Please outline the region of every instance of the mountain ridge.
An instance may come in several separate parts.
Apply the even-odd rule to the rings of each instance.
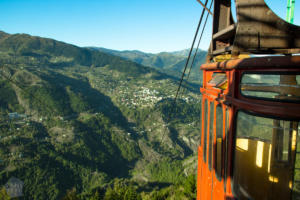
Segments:
[[[178,51],[168,52],[162,52],[154,54],[155,53],[146,53],[141,51],[135,50],[127,50],[121,51],[103,48],[93,47],[87,47],[87,48],[96,50],[113,55],[116,55],[139,64],[157,69],[163,72],[171,75],[180,76],[185,66],[190,49],[186,49]],[[207,52],[202,50],[198,50],[191,72],[191,80],[198,82],[202,80],[202,75],[200,72],[199,68],[201,64],[205,63],[206,57]],[[193,56],[197,49],[193,49],[191,60],[193,60]],[[192,64],[190,60],[189,66]]]

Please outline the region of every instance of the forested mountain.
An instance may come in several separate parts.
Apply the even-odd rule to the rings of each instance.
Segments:
[[[180,96],[177,106],[172,107],[172,103],[177,87],[178,79],[154,69],[99,50],[79,47],[50,39],[21,34],[10,35],[0,31],[0,199],[9,198],[3,187],[13,176],[24,183],[23,194],[19,199],[163,199],[173,198],[182,199],[195,199],[195,183],[194,175],[196,164],[196,154],[199,137],[200,98],[198,85],[184,84],[185,92]]]
[[[120,51],[102,48],[90,47],[92,49],[98,50],[101,52],[107,53],[112,55],[116,55],[131,61],[160,70],[162,72],[172,75],[176,76],[180,76],[184,68],[189,52],[189,48],[181,51],[167,52],[163,52],[155,54],[150,53],[146,53],[139,51],[134,50],[130,51],[128,50],[124,51]],[[206,56],[207,52],[202,50],[198,50],[197,55],[196,54],[190,77],[190,80],[198,82],[202,80],[201,74],[199,69],[201,64],[205,63]],[[195,48],[192,53],[191,61],[193,60],[193,56],[196,50]]]

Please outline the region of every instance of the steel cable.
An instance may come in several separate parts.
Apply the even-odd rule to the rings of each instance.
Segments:
[[[186,70],[191,57],[192,52],[194,48],[195,42],[197,38],[201,24],[202,24],[203,17],[205,13],[205,8],[203,8],[202,11],[197,28],[193,40],[188,56],[187,60],[185,64],[184,70],[182,74],[178,88],[173,102],[171,108],[170,112],[168,113],[167,124],[169,123],[171,117],[171,113],[173,113],[174,109],[174,108],[176,105],[177,98],[182,85]],[[160,142],[161,143],[162,143],[164,139],[165,135],[165,131]],[[205,6],[207,5],[208,1],[208,0],[205,1]]]
[[[183,95],[186,91],[187,87],[187,82],[189,79],[191,71],[194,65],[195,59],[197,55],[199,48],[202,38],[203,34],[205,30],[208,19],[209,13],[207,13],[207,14],[204,25],[203,26],[202,30],[197,46],[196,50],[194,54],[192,62],[189,69],[188,75],[185,81],[186,82],[186,86],[184,89],[183,87],[183,92],[180,94]],[[213,3],[213,0],[212,0],[210,5],[209,9],[210,11]]]

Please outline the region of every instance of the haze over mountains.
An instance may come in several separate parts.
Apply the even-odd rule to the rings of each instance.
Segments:
[[[95,49],[108,54],[119,56],[126,59],[137,63],[146,66],[155,68],[163,72],[171,75],[180,76],[184,69],[190,49],[187,49],[179,51],[169,52],[163,52],[155,54],[151,53],[147,53],[140,51],[135,50],[129,51],[130,50],[121,51],[113,50],[104,48],[90,47],[90,49]],[[189,79],[190,81],[194,81],[198,82],[202,80],[202,76],[199,69],[200,65],[205,62],[207,52],[202,50],[198,50],[197,55],[196,55]],[[193,49],[191,60],[189,66],[192,64],[193,56],[197,49]]]
[[[185,93],[181,95],[175,108],[170,108],[179,82],[175,72],[182,70],[180,63],[184,62],[184,52],[149,54],[134,51],[122,52],[104,49],[83,48],[50,39],[21,34],[10,35],[0,31],[0,189],[13,176],[24,182],[23,199],[59,199],[72,197],[74,199],[115,199],[129,194],[135,199],[171,198],[175,196],[181,199],[194,197],[194,182],[193,174],[196,164],[195,160],[199,137],[200,96],[198,85],[185,83]],[[1,190],[0,197],[6,193]]]

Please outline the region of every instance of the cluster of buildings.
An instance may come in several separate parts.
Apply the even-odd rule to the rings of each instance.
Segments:
[[[175,96],[174,94],[170,95],[163,95],[155,89],[151,89],[142,86],[135,91],[131,91],[126,87],[122,90],[119,91],[119,96],[118,100],[121,105],[125,105],[129,107],[135,107],[139,106],[144,107],[151,107],[153,106],[160,101],[164,99],[174,98]],[[180,98],[183,100],[188,103],[196,101],[195,100],[195,99],[191,97],[187,96]]]
[[[105,92],[112,94],[116,94],[118,103],[126,106],[131,108],[135,108],[139,106],[142,107],[151,107],[160,101],[164,99],[175,98],[175,91],[166,91],[166,93],[162,93],[156,90],[157,89],[161,89],[163,85],[168,84],[165,80],[160,80],[160,84],[156,85],[155,90],[144,86],[138,87],[137,85],[132,87],[128,86],[128,82],[124,81],[119,81],[116,87],[115,81],[105,82],[101,79],[94,80],[92,86],[101,89],[105,88]],[[197,100],[190,96],[184,95],[184,97],[179,98],[188,103],[194,102]]]
[[[155,105],[156,103],[160,101],[164,98],[168,98],[166,96],[160,95],[158,91],[149,89],[150,88],[144,87],[143,86],[134,91],[129,91],[128,88],[124,88],[124,90],[120,90],[119,93],[120,96],[119,97],[118,101],[119,101],[121,105],[125,105],[129,107],[136,107],[138,106],[147,107]]]
[[[12,112],[14,113],[8,113],[8,116],[10,120],[18,119],[22,119],[27,118],[27,115],[25,114],[20,114],[16,112]]]

